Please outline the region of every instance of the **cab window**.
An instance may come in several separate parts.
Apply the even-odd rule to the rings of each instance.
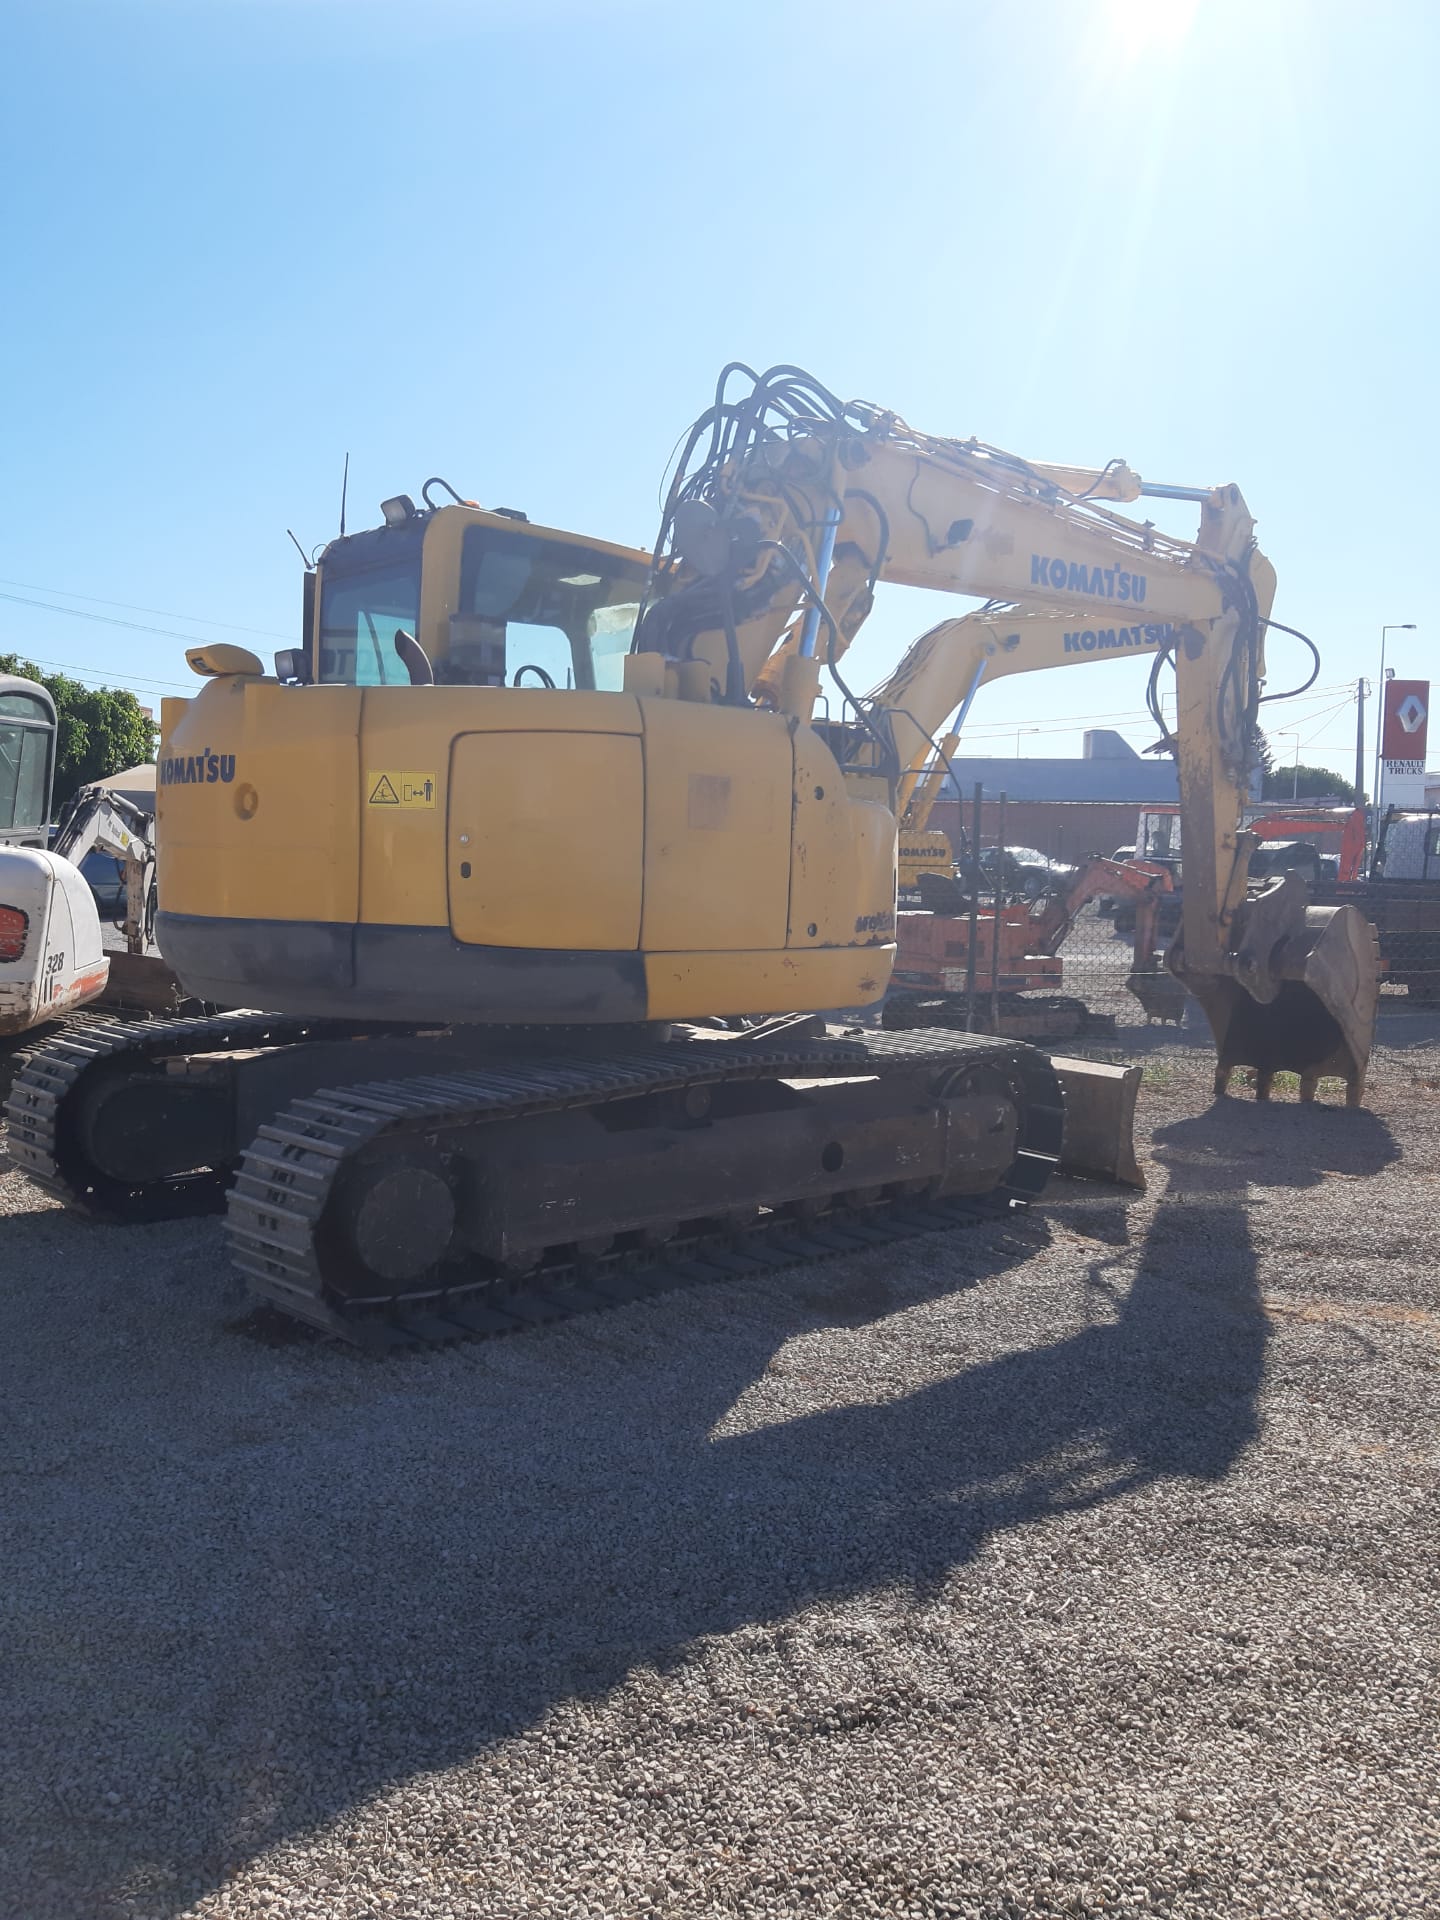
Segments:
[[[457,684],[528,685],[619,690],[623,683],[623,662],[632,639],[645,579],[644,565],[624,557],[530,534],[473,526],[463,541],[459,607],[451,623],[448,657],[437,665],[437,677]]]
[[[350,576],[326,580],[322,597],[320,643],[320,678],[327,682],[364,686],[409,684],[409,674],[394,645],[398,631],[416,632],[419,612],[419,568],[408,563],[397,566],[367,569]]]
[[[51,737],[48,728],[22,726],[0,719],[0,834],[34,833],[44,827],[48,808]]]

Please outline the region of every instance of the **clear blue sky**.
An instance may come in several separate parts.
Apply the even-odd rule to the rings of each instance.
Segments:
[[[843,394],[874,398],[935,433],[973,434],[1033,458],[1096,464],[1118,455],[1155,480],[1242,484],[1281,580],[1275,615],[1315,635],[1326,693],[1269,710],[1272,728],[1298,728],[1304,759],[1353,767],[1354,714],[1342,684],[1376,669],[1381,622],[1415,620],[1418,633],[1391,635],[1393,664],[1423,677],[1440,624],[1430,467],[1436,451],[1437,9],[1432,0],[1007,0],[813,5],[552,0],[74,0],[11,10],[6,23],[3,540],[0,590],[199,634],[222,621],[294,636],[301,583],[287,525],[309,546],[334,532],[342,454],[351,450],[351,527],[375,523],[378,500],[439,472],[479,499],[620,540],[652,540],[659,478],[678,432],[703,406],[723,360],[799,361]],[[1144,666],[1123,661],[995,688],[976,705],[970,751],[1021,735],[1023,752],[1078,752],[1085,717],[1111,716],[1141,745]],[[136,687],[187,682],[181,642],[0,600],[0,644]],[[940,610],[929,597],[890,591],[860,641],[858,680],[868,684]],[[1275,649],[1271,686],[1293,685],[1302,661]],[[159,620],[98,599],[186,615]]]

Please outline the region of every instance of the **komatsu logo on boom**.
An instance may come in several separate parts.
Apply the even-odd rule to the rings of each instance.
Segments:
[[[1146,576],[1114,568],[1109,568],[1031,554],[1031,586],[1139,604],[1145,602],[1147,586]]]
[[[1170,644],[1175,636],[1175,628],[1166,622],[1125,627],[1088,629],[1065,632],[1063,642],[1065,652],[1072,653],[1133,648],[1155,648]]]

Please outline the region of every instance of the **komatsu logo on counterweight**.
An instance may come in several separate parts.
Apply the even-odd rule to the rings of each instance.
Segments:
[[[1146,600],[1147,578],[1142,574],[1031,554],[1031,585],[1064,592],[1139,604]]]
[[[1126,627],[1066,631],[1063,640],[1064,650],[1068,653],[1088,652],[1134,648],[1154,648],[1170,644],[1175,637],[1175,629],[1169,623],[1155,623]]]
[[[235,777],[236,759],[235,754],[217,754],[207,748],[200,753],[191,755],[165,755],[157,765],[157,782],[162,785],[232,783]]]

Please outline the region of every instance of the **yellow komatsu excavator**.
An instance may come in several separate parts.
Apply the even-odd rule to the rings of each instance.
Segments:
[[[260,1299],[338,1335],[380,1343],[498,1330],[698,1276],[853,1245],[1036,1196],[1061,1151],[1064,1097],[1048,1059],[1022,1044],[953,1032],[880,1032],[819,1017],[881,1000],[894,962],[897,812],[975,671],[936,628],[873,699],[850,699],[840,664],[881,580],[1051,608],[1057,661],[1071,632],[1166,630],[1131,644],[1176,659],[1186,842],[1186,978],[1207,1006],[1227,1066],[1340,1074],[1359,1098],[1375,996],[1364,924],[1350,908],[1321,919],[1286,884],[1250,898],[1238,818],[1273,580],[1236,489],[1200,493],[1200,538],[1177,542],[1098,503],[1132,476],[1039,468],[973,442],[933,438],[783,367],[761,377],[730,368],[681,456],[653,558],[460,501],[387,500],[381,527],[330,544],[309,584],[306,645],[269,676],[240,648],[196,648],[197,699],[165,702],[159,772],[160,947],[190,993],[214,1004],[266,1010],[67,1037],[33,1056],[8,1105],[11,1154],[68,1203],[123,1218],[228,1199],[229,1246]],[[1020,657],[1003,617],[979,664],[992,676]],[[825,666],[844,703],[841,717],[816,717]]]
[[[954,851],[948,835],[928,825],[959,742],[963,725],[988,666],[991,680],[1001,674],[1072,665],[1087,658],[1111,659],[1117,653],[1153,652],[1166,645],[1174,629],[1154,620],[1087,623],[1083,610],[1072,612],[1029,594],[1022,603],[989,608],[943,623],[906,655],[890,684],[903,684],[917,659],[940,653],[946,657],[945,681],[962,690],[945,711],[954,713],[943,739],[934,744],[927,765],[908,769],[899,794],[898,877],[901,894],[913,891],[924,873],[948,875],[953,869]],[[1038,465],[1030,467],[1042,497],[1130,503],[1142,496],[1143,482],[1122,462],[1114,461],[1098,472]],[[887,688],[881,687],[870,697],[884,704]]]
[[[943,738],[931,746],[926,763],[908,767],[899,787],[898,876],[901,895],[914,892],[923,874],[952,874],[956,852],[947,833],[928,826],[960,742],[962,727],[983,682],[1016,674],[1062,668],[1129,655],[1163,656],[1174,644],[1177,629],[1169,622],[1152,620],[1108,621],[1082,609],[1075,611],[1028,601],[983,609],[940,624],[916,641],[890,679],[867,696],[874,704],[932,711],[947,699],[953,715]],[[910,682],[924,667],[924,684],[916,689]]]

